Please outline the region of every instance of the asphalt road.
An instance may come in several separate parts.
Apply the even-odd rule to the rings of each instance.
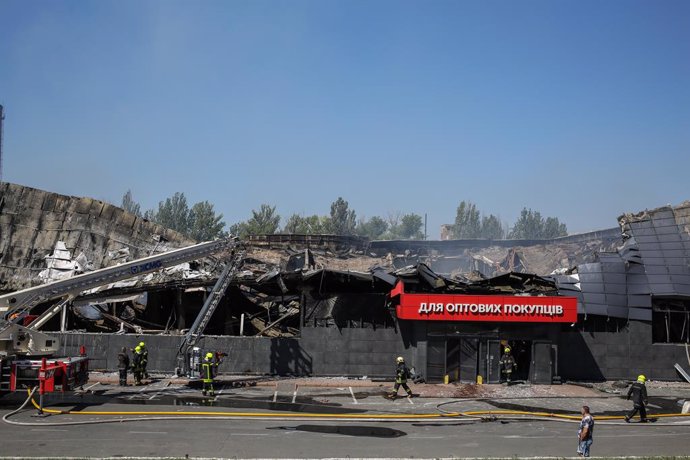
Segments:
[[[478,421],[455,419],[446,422],[436,419],[408,422],[285,420],[228,419],[170,420],[155,420],[64,426],[52,426],[51,423],[80,420],[97,421],[107,417],[95,415],[55,415],[45,418],[33,418],[34,409],[13,416],[10,420],[33,425],[19,426],[0,422],[0,457],[114,457],[131,456],[154,457],[267,458],[381,457],[392,458],[485,457],[575,457],[577,424],[573,422],[529,420]],[[350,392],[348,388],[316,389],[301,397],[294,394],[277,395],[262,389],[226,390],[210,405],[194,390],[155,385],[147,388],[107,389],[97,394],[51,398],[49,406],[79,410],[162,411],[245,411],[286,412],[286,418],[304,411],[313,412],[320,406],[324,412],[363,414],[372,413],[437,413],[437,404],[449,401],[438,398],[401,399],[391,402],[373,394]],[[592,451],[594,456],[690,456],[690,420],[684,419],[685,425],[667,424],[665,419],[653,424],[596,424]],[[590,401],[601,412],[625,407],[627,403],[617,398],[604,398]],[[521,401],[525,404],[578,408],[582,401],[562,399],[542,401]],[[0,417],[17,407],[24,396],[16,394],[0,399]],[[496,407],[484,402],[461,401],[462,407],[477,406]]]
[[[3,424],[0,436],[2,455],[10,457],[49,457],[72,456],[105,457],[128,456],[161,457],[222,457],[226,458],[401,457],[429,458],[452,457],[575,456],[576,442],[576,425],[559,422],[459,423],[442,424],[430,422],[407,423],[335,422],[231,420],[208,420],[186,421],[176,420],[75,426],[21,427]],[[597,426],[592,451],[595,456],[645,456],[660,455],[669,456],[690,455],[690,427],[629,426]]]

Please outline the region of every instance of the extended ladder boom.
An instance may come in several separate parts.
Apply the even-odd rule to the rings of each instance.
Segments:
[[[141,275],[149,273],[224,251],[230,250],[239,244],[234,237],[215,241],[202,243],[188,247],[174,250],[114,266],[93,271],[66,279],[30,288],[0,296],[0,313],[6,320],[12,314],[19,315],[28,311],[38,304],[51,300],[65,298],[73,298],[83,291]]]
[[[228,263],[211,291],[192,326],[183,338],[178,351],[178,355],[186,355],[189,350],[197,343],[231,282],[237,272],[241,267],[244,260],[244,251],[239,251]]]

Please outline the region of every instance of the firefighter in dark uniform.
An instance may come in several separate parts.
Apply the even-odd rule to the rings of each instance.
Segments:
[[[130,366],[130,359],[126,347],[122,347],[121,351],[118,355],[119,384],[121,386],[127,386],[127,372]]]
[[[631,385],[627,395],[627,400],[633,399],[634,406],[631,412],[625,416],[625,421],[629,423],[629,422],[639,410],[640,416],[640,422],[646,422],[647,420],[645,407],[648,401],[647,391],[645,383],[647,378],[643,375],[639,375],[637,381]]]
[[[141,347],[143,368],[142,371],[142,377],[148,379],[149,375],[147,370],[148,358],[148,350],[145,344],[142,340],[139,344],[140,349]]]
[[[517,366],[515,360],[512,355],[510,347],[506,346],[499,362],[499,365],[501,369],[501,373],[504,380],[509,384],[511,383],[511,379],[513,371],[515,370]]]
[[[413,394],[411,390],[407,384],[407,379],[411,377],[411,374],[404,361],[404,357],[397,357],[396,360],[397,365],[396,368],[396,378],[394,387],[392,391],[386,396],[390,399],[394,399],[397,395],[401,385],[407,393],[408,397],[411,397]]]
[[[208,352],[205,356],[203,361],[201,365],[201,374],[203,383],[202,394],[204,395],[215,396],[213,384],[217,371],[218,363],[214,358],[214,353]]]
[[[143,369],[145,368],[143,364],[143,354],[140,346],[136,346],[134,350],[133,361],[133,373],[134,377],[135,385],[142,385]]]

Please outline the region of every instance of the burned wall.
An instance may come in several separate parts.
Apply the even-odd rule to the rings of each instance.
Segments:
[[[630,320],[619,330],[606,330],[602,328],[565,331],[561,333],[558,342],[559,369],[561,377],[567,380],[586,381],[597,381],[622,379],[633,380],[641,373],[654,380],[679,380],[678,372],[674,369],[674,363],[686,363],[685,348],[683,344],[657,344],[652,342],[652,324],[648,322]]]
[[[202,349],[227,352],[228,356],[220,368],[220,373],[261,375],[390,377],[394,374],[394,357],[401,355],[413,361],[416,356],[415,341],[401,339],[400,331],[393,329],[375,329],[302,328],[302,338],[284,338],[205,336],[198,344]],[[144,339],[149,349],[149,370],[170,373],[178,367],[177,354],[180,344],[181,337],[157,335],[157,336],[70,333],[54,333],[61,341],[61,355],[78,355],[80,346],[84,345],[91,360],[90,369],[114,371],[117,367],[117,353],[123,346],[130,349]]]
[[[0,183],[0,292],[19,290],[38,284],[37,274],[46,267],[44,258],[52,252],[57,242],[62,241],[74,257],[83,252],[95,269],[111,265],[115,254],[127,247],[132,259],[148,256],[156,247],[157,252],[190,245],[193,241],[176,232],[125,211],[118,207],[102,201],[84,197],[67,196],[9,183]]]

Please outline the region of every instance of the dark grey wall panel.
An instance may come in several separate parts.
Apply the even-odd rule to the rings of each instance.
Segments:
[[[628,306],[632,308],[636,307],[639,308],[651,308],[651,297],[648,293],[643,295],[628,295]]]
[[[619,332],[602,332],[592,333],[576,331],[561,333],[558,341],[559,363],[572,363],[573,365],[562,364],[559,369],[561,376],[567,380],[609,380],[620,379],[633,380],[641,373],[652,379],[681,380],[673,366],[675,362],[684,362],[685,358],[684,346],[680,344],[651,344],[651,322],[629,321],[627,330]]]
[[[220,368],[220,372],[279,375],[310,375],[393,376],[396,356],[402,355],[413,364],[417,351],[411,347],[406,348],[401,336],[393,329],[365,329],[303,328],[301,338],[267,338],[216,336],[204,337],[198,345],[205,350],[224,351],[229,355]],[[180,341],[180,337],[162,336],[115,335],[104,334],[53,333],[61,338],[61,353],[65,355],[77,355],[80,344],[86,345],[92,369],[113,370],[117,368],[117,354],[122,346],[129,348],[136,346],[140,340],[144,340],[149,348],[149,369],[154,371],[173,372],[178,365],[176,355]]]

